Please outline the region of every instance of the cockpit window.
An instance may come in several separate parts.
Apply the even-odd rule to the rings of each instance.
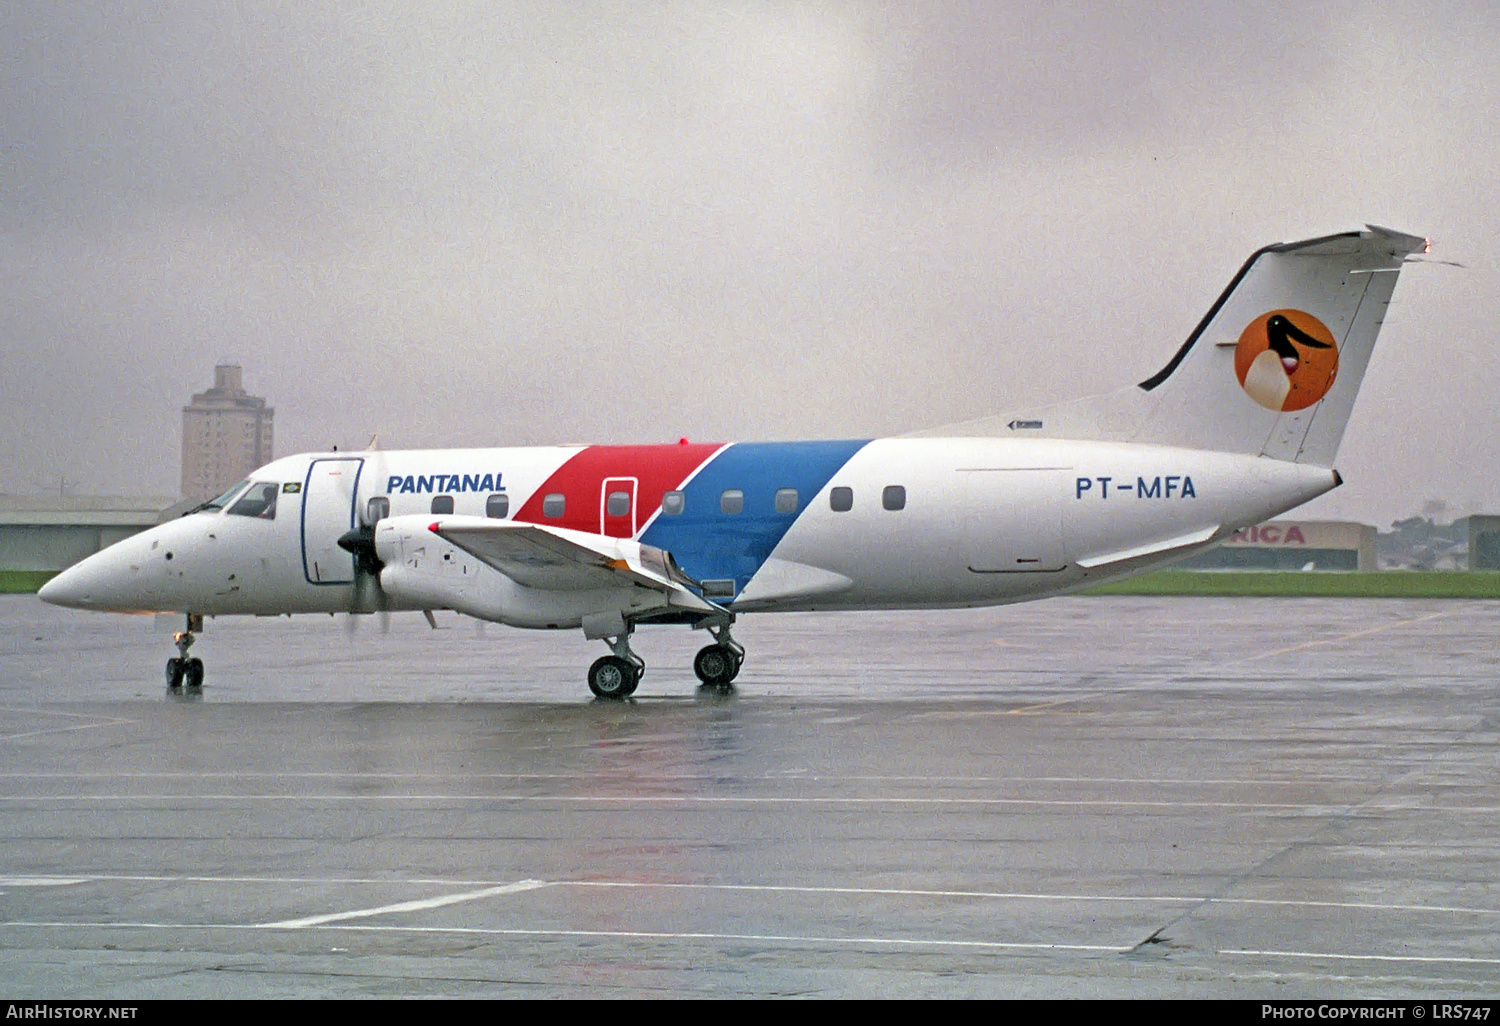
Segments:
[[[252,517],[263,519],[274,519],[277,497],[280,487],[277,482],[255,483],[228,511],[229,515]]]
[[[243,479],[229,488],[217,497],[196,508],[191,512],[216,512],[222,509],[230,503],[249,482]]]

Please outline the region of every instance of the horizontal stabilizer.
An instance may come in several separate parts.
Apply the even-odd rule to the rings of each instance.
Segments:
[[[1218,526],[1212,526],[1170,538],[1124,549],[1077,559],[1077,565],[1089,569],[1120,564],[1145,557],[1156,557],[1206,544],[1214,539],[1219,530]]]

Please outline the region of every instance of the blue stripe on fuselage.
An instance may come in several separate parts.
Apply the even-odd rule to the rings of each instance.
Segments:
[[[830,480],[869,440],[731,444],[708,462],[684,487],[684,511],[677,515],[659,514],[639,539],[643,542],[671,552],[683,570],[697,580],[734,580],[736,596],[767,560],[793,523]],[[797,489],[798,510],[784,514],[775,512],[774,493],[783,488]],[[744,493],[744,510],[738,514],[721,513],[720,499],[724,490],[738,489]]]

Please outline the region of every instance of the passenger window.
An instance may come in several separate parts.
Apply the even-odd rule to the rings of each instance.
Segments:
[[[452,514],[454,511],[454,498],[450,495],[435,495],[431,502],[430,511],[435,514]]]
[[[882,503],[884,510],[895,511],[904,509],[906,502],[906,491],[904,486],[894,485],[884,487],[882,494]]]
[[[734,515],[742,512],[744,501],[743,491],[738,489],[729,489],[722,492],[720,501],[721,511],[725,514]]]
[[[793,488],[783,488],[776,491],[774,499],[774,509],[779,514],[788,514],[797,512],[799,502],[799,496],[797,490]]]
[[[629,515],[631,506],[631,493],[624,491],[609,492],[606,501],[606,514],[613,517],[620,517]]]
[[[274,518],[279,485],[275,483],[259,483],[254,485],[227,511],[231,515],[243,516],[270,520]]]
[[[661,508],[664,515],[680,515],[685,509],[685,497],[682,491],[673,490],[663,493]]]
[[[551,493],[544,496],[542,507],[543,517],[554,519],[563,518],[565,510],[565,497],[563,493]]]
[[[831,488],[830,495],[830,504],[833,511],[844,512],[852,509],[853,501],[853,495],[852,488],[843,486]]]
[[[485,508],[486,516],[490,518],[503,519],[508,515],[509,502],[507,493],[496,493],[488,496]]]
[[[389,515],[389,498],[385,496],[372,497],[367,503],[365,521],[367,526],[372,526]]]

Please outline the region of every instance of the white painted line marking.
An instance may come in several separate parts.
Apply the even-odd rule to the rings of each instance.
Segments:
[[[1163,904],[1209,904],[1350,909],[1372,911],[1432,912],[1483,915],[1500,915],[1500,908],[1274,899],[1203,897],[1171,895],[1118,895],[879,888],[865,888],[776,885],[711,884],[617,881],[556,881],[553,886],[727,890],[800,893],[859,894],[928,897],[948,897],[1032,901],[1117,902]]]
[[[516,937],[548,937],[647,940],[696,940],[777,943],[899,946],[921,948],[1099,952],[1122,953],[1132,950],[1132,944],[1120,945],[950,940],[921,938],[865,937],[834,937],[810,935],[768,935],[697,932],[576,930],[466,927],[419,927],[365,924],[314,924],[311,929],[390,933]],[[25,921],[5,923],[7,927],[45,929],[251,930],[256,931],[284,928],[279,924],[186,924],[131,922],[72,922]]]
[[[362,932],[513,937],[548,937],[686,941],[698,940],[798,944],[870,945],[946,949],[1127,953],[1135,948],[1133,944],[1087,944],[950,940],[927,938],[871,937],[836,937],[812,935],[767,935],[700,932],[626,931],[460,927],[420,927],[362,924],[312,924],[311,929]],[[1219,949],[1214,953],[1225,956],[1278,957],[1312,960],[1363,961],[1390,963],[1500,965],[1500,958],[1363,954],[1244,949]],[[285,928],[279,924],[210,924],[118,922],[11,921],[0,925],[13,928],[38,929],[122,929],[255,931]]]
[[[11,887],[55,887],[79,884],[87,882],[89,878],[81,877],[16,876],[2,876],[0,880],[0,888]]]
[[[280,928],[295,929],[322,925],[335,922],[399,912],[414,911],[442,907],[499,895],[518,893],[548,886],[544,881],[527,879],[507,884],[463,893],[446,895],[397,903],[388,905],[263,924],[266,928]]]
[[[86,719],[93,722],[73,725],[32,730],[14,734],[0,735],[0,740],[17,740],[46,735],[77,731],[97,729],[115,725],[136,723],[136,720],[118,717],[102,716],[97,713],[77,713],[47,708],[31,708],[0,706],[0,712],[20,714],[39,717],[46,716],[66,717],[73,719]]]
[[[1489,916],[1500,915],[1500,908],[1390,903],[1216,897],[1200,895],[1125,895],[855,887],[756,884],[665,882],[659,881],[533,880],[519,882],[554,888],[579,887],[588,888],[685,889],[779,893],[896,896],[1032,901],[1110,902],[1161,904],[1210,904],[1454,914]],[[181,876],[158,874],[92,874],[82,877],[50,877],[43,875],[28,876],[42,885],[88,882],[123,882],[204,884],[431,886],[484,888],[490,890],[516,886],[516,883],[445,878],[213,876]]]
[[[433,801],[459,804],[491,802],[578,804],[699,805],[824,805],[871,806],[886,805],[992,807],[1016,806],[1078,808],[1271,810],[1326,814],[1349,814],[1350,804],[1072,799],[883,797],[789,797],[617,795],[502,795],[400,794],[376,795],[267,793],[263,794],[184,793],[141,795],[0,795],[0,802],[160,803],[165,802],[214,803],[249,801],[371,803]],[[1500,811],[1500,806],[1456,806],[1451,808],[1423,806],[1414,811],[1452,811],[1468,815]]]
[[[804,773],[785,773],[737,776],[739,782],[784,784],[791,783],[902,783],[928,785],[956,783],[966,785],[1031,783],[1104,784],[1112,786],[1197,786],[1224,785],[1257,787],[1350,781],[1369,783],[1368,774],[1343,773],[1337,774],[1313,771],[1283,778],[1140,778],[1061,776],[836,775]],[[307,780],[455,781],[511,781],[598,780],[598,773],[436,773],[356,772],[216,771],[190,772],[23,771],[0,773],[0,780],[186,780],[197,782],[213,779]],[[701,782],[703,778],[699,773],[657,773],[632,775],[631,780],[638,783]],[[1448,787],[1475,786],[1460,782],[1443,785]]]
[[[1468,956],[1440,956],[1356,954],[1323,952],[1304,952],[1273,950],[1235,949],[1222,949],[1218,953],[1222,955],[1238,956],[1279,957],[1305,959],[1324,959],[1346,961],[1369,961],[1403,963],[1448,963],[1490,965],[1500,965],[1500,958],[1483,958]]]

